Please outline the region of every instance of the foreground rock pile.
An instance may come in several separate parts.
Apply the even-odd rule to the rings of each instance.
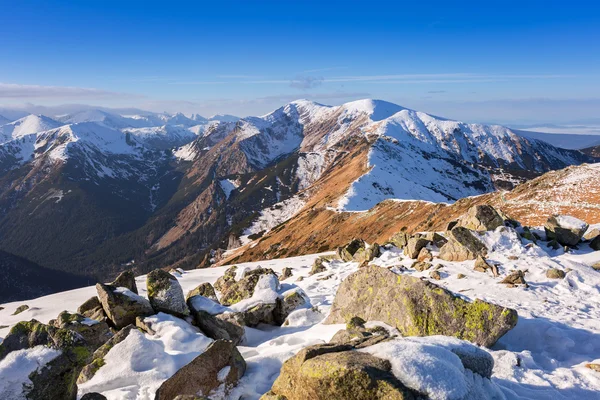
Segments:
[[[583,245],[600,251],[600,232],[589,231],[586,223],[567,216],[551,216],[542,231],[522,226],[489,206],[477,206],[451,224],[446,232],[396,233],[382,246],[355,238],[331,255],[317,258],[308,274],[318,281],[334,282],[331,265],[353,265],[344,280],[335,284],[337,291],[324,324],[347,324],[329,342],[306,347],[284,363],[269,392],[262,396],[262,400],[339,399],[420,399],[435,398],[440,385],[456,394],[455,399],[502,399],[503,395],[491,379],[494,360],[482,347],[491,347],[518,323],[516,310],[481,300],[471,301],[440,286],[448,276],[443,262],[463,262],[477,274],[487,274],[489,280],[508,288],[527,287],[527,270],[506,268],[487,256],[494,251],[489,236],[505,234],[515,237],[520,246],[543,246],[561,253]],[[205,281],[185,294],[177,278],[179,271],[154,270],[146,276],[146,297],[140,294],[132,271],[123,272],[113,282],[96,284],[96,295],[81,304],[75,313],[63,312],[47,324],[34,320],[16,323],[0,346],[0,361],[13,352],[41,347],[57,351],[54,358],[30,375],[31,384],[23,388],[22,397],[29,399],[76,399],[79,385],[89,383],[102,370],[112,349],[133,338],[154,338],[158,330],[157,316],[166,315],[182,327],[202,336],[206,343],[193,357],[170,372],[152,392],[156,399],[199,399],[212,394],[227,398],[245,373],[247,365],[237,346],[245,344],[247,328],[265,329],[264,325],[287,326],[294,310],[312,311],[309,297],[292,282],[304,277],[295,278],[291,268],[284,268],[279,276],[273,269],[231,266],[212,285]],[[387,249],[409,262],[403,267],[382,267],[375,264]],[[549,267],[544,276],[556,282],[568,276],[569,270]],[[410,268],[423,273],[421,279],[401,272]],[[103,399],[100,393],[87,393],[82,399]],[[427,365],[435,365],[440,376],[432,376]]]

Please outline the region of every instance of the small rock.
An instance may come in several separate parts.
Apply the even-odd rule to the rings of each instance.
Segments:
[[[584,240],[591,241],[597,237],[599,237],[600,235],[600,229],[598,228],[592,228],[587,230],[583,237]]]
[[[527,283],[524,277],[524,271],[520,270],[515,270],[503,279],[500,283],[504,284],[513,285],[521,285],[519,284],[526,285]]]
[[[279,282],[275,273],[272,269],[259,267],[252,270],[246,271],[240,281],[232,283],[225,289],[222,292],[220,300],[221,304],[228,306],[249,298],[253,295],[255,287],[262,275],[272,275],[277,282]]]
[[[519,257],[514,255],[511,255],[507,256],[507,259],[510,260],[518,260],[519,258]]]
[[[309,275],[312,275],[326,271],[326,268],[324,264],[327,260],[323,259],[322,257],[318,257],[314,262],[310,272],[309,271]]]
[[[599,271],[600,271],[600,262],[598,262],[596,263],[591,266],[594,270]]]
[[[82,304],[82,305],[78,307],[77,312],[88,318],[96,320],[102,321],[106,319],[106,314],[105,314],[100,301],[97,296],[93,296]]]
[[[110,283],[107,283],[107,285],[117,287],[124,287],[136,294],[138,294],[138,292],[134,274],[131,270],[127,270],[120,273],[114,281]]]
[[[484,258],[480,255],[479,255],[475,261],[473,269],[478,272],[481,272],[485,273],[488,269],[491,269],[491,267]]]
[[[221,292],[225,291],[231,284],[235,283],[235,278],[237,270],[237,266],[232,266],[225,271],[224,275],[218,278],[214,285],[215,289]]]
[[[363,240],[355,238],[350,242],[346,245],[338,248],[337,250],[337,254],[340,259],[345,262],[356,261],[362,262],[362,261],[366,260],[366,244]]]
[[[565,272],[556,268],[549,268],[546,272],[546,277],[550,279],[562,279],[566,276]]]
[[[107,398],[103,395],[99,393],[95,392],[91,392],[93,393],[87,393],[83,395],[80,399],[81,400],[107,400]]]
[[[467,277],[463,274],[461,273],[460,273],[458,274],[457,275],[457,279],[463,279]]]
[[[420,272],[424,271],[430,268],[431,268],[432,264],[427,262],[423,262],[417,261],[413,263],[411,267]]]
[[[430,251],[425,247],[423,247],[420,251],[418,255],[417,260],[422,262],[424,261],[431,262],[433,259],[433,257]]]
[[[430,278],[437,280],[441,280],[442,278],[440,272],[436,270],[434,270],[430,272]]]
[[[427,232],[424,237],[427,240],[432,243],[437,247],[440,248],[445,244],[446,244],[448,240],[437,232]]]
[[[157,312],[163,312],[182,317],[190,314],[186,304],[182,288],[176,277],[161,269],[155,269],[148,274],[146,280],[148,298],[153,309]]]
[[[393,243],[395,246],[401,249],[405,247],[407,244],[410,237],[406,232],[402,231],[398,233],[397,233],[390,238],[389,242]]]
[[[283,268],[281,275],[279,279],[281,281],[288,279],[288,278],[292,277],[292,270],[290,267],[287,267]]]
[[[17,315],[29,309],[29,306],[27,305],[21,305],[20,307],[19,305],[12,315]]]
[[[195,288],[189,291],[186,297],[186,301],[191,297],[199,295],[210,299],[216,302],[220,302],[219,301],[216,295],[214,287],[208,282],[204,282]]]
[[[299,276],[296,280],[296,282],[300,282],[304,280],[304,277],[303,276]]]

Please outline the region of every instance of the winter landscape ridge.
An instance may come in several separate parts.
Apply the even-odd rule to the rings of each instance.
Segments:
[[[600,371],[600,165],[595,148],[563,149],[503,126],[461,123],[378,100],[364,99],[332,107],[299,99],[261,117],[202,116],[143,112],[138,115],[88,109],[67,115],[25,115],[0,125],[0,176],[2,293],[0,311],[0,394],[9,399],[348,399],[600,399]]]

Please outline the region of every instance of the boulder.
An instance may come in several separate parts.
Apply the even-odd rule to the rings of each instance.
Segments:
[[[408,240],[407,244],[404,248],[404,254],[412,259],[416,259],[423,248],[430,242],[425,239],[420,237],[413,237]]]
[[[97,296],[93,296],[78,307],[77,312],[82,315],[88,318],[96,320],[102,321],[106,319],[106,314],[105,314],[101,303]]]
[[[600,271],[600,262],[598,262],[596,263],[591,266],[592,268],[593,269],[597,271]]]
[[[210,283],[206,282],[199,285],[195,288],[189,291],[186,297],[186,302],[192,297],[197,295],[205,297],[210,299],[218,303],[218,299],[216,295],[214,287]]]
[[[391,364],[387,361],[373,356],[365,352],[351,351],[355,348],[348,344],[324,344],[307,347],[283,364],[279,376],[274,383],[270,392],[264,395],[260,400],[283,400],[327,400],[338,399],[371,400],[383,399],[390,400],[410,400],[418,398],[396,378],[391,370]]]
[[[235,283],[235,278],[237,271],[237,266],[232,266],[225,271],[223,276],[219,277],[215,283],[214,288],[219,291],[222,292],[231,284]]]
[[[433,270],[432,272],[431,270],[429,277],[435,280],[441,280],[442,278],[440,272],[437,270]]]
[[[483,256],[487,254],[487,248],[469,229],[462,227],[454,227],[449,233],[449,241],[440,249],[439,258],[448,261],[457,261],[474,260],[479,255]]]
[[[504,225],[504,220],[496,210],[491,205],[477,205],[470,208],[465,215],[459,218],[456,226],[463,227],[475,231],[487,231],[494,230],[499,227]]]
[[[260,303],[244,311],[219,314],[216,317],[226,322],[242,326],[255,327],[260,324],[279,325],[275,316],[275,312],[278,306],[277,303]]]
[[[525,277],[525,272],[521,270],[515,270],[508,275],[499,283],[504,284],[511,286],[511,287],[517,285],[527,285],[527,282],[525,280],[524,275]]]
[[[560,244],[564,246],[574,246],[578,244],[587,230],[589,226],[587,223],[571,216],[559,215],[550,216],[544,226],[547,238],[550,240],[555,240]]]
[[[292,270],[290,267],[286,267],[282,269],[282,272],[279,278],[280,282],[281,281],[285,280],[293,276]]]
[[[437,232],[429,232],[425,233],[424,238],[435,245],[436,247],[440,248],[445,244],[446,244],[448,240]]]
[[[193,318],[193,324],[199,328],[207,336],[216,340],[220,339],[233,341],[232,342],[236,345],[240,343],[244,337],[245,331],[243,327],[239,324],[226,319],[220,318],[203,309],[207,301],[209,300],[200,296],[195,296],[188,299],[187,303]]]
[[[583,237],[584,240],[591,241],[596,238],[600,236],[600,228],[592,228],[587,230]]]
[[[403,231],[400,232],[395,234],[389,239],[389,242],[393,243],[395,246],[402,249],[403,248],[408,244],[408,240],[410,239],[410,235]]]
[[[0,345],[0,361],[10,352],[34,347],[39,345],[52,346],[54,345],[54,340],[53,338],[57,330],[55,327],[44,324],[34,319],[31,320],[19,322],[12,327],[9,332]]]
[[[150,303],[155,312],[163,312],[182,317],[190,314],[186,304],[182,288],[176,277],[161,269],[155,269],[148,274],[146,281],[148,297]]]
[[[246,369],[246,363],[232,341],[218,340],[210,344],[205,351],[161,384],[155,395],[155,400],[171,400],[180,395],[198,395],[207,394],[222,385],[225,393],[239,381]]]
[[[431,252],[425,247],[423,247],[420,251],[417,257],[417,261],[422,262],[430,262],[433,260],[433,256]]]
[[[298,308],[303,305],[308,304],[308,297],[301,289],[297,288],[287,292],[283,294],[283,299],[278,299],[274,313],[274,320],[276,324],[281,325],[283,324],[290,313]]]
[[[312,266],[311,270],[309,273],[311,276],[318,273],[324,272],[327,270],[325,265],[324,264],[327,260],[321,257],[318,257],[314,262]]]
[[[366,244],[363,240],[359,239],[354,239],[346,245],[338,248],[337,253],[338,257],[343,261],[347,262],[354,261],[364,261],[366,258]]]
[[[487,347],[491,346],[503,335],[515,326],[517,321],[517,311],[480,300],[469,302],[430,282],[406,275],[398,275],[384,268],[373,266],[369,266],[354,273],[344,280],[338,289],[326,324],[344,323],[351,316],[358,316],[366,320],[381,321],[395,327],[405,336],[419,336],[442,335],[458,337]]]
[[[271,275],[277,279],[275,272],[271,269],[259,267],[245,272],[242,279],[229,285],[222,291],[220,300],[221,304],[228,306],[239,302],[252,296],[257,283],[261,276],[266,275]]]
[[[550,279],[563,279],[565,276],[566,275],[564,271],[556,268],[549,268],[546,272],[546,277]]]
[[[596,251],[600,251],[600,236],[597,236],[592,240],[590,244],[590,248]]]
[[[478,255],[475,261],[474,266],[474,271],[481,272],[485,273],[487,270],[491,270],[491,265],[480,255]]]
[[[113,336],[108,325],[105,321],[99,321],[95,320],[91,321],[86,319],[83,315],[77,313],[72,314],[64,310],[56,319],[51,321],[49,324],[60,329],[68,329],[76,332],[83,337],[90,348],[95,349],[102,345]]]
[[[138,294],[137,286],[135,280],[135,276],[132,270],[128,270],[120,273],[117,277],[113,282],[107,283],[107,285],[117,287],[124,287],[136,294]]]
[[[26,305],[21,305],[17,307],[15,311],[10,315],[17,315],[29,309],[29,306],[25,304]]]
[[[420,272],[424,271],[432,267],[432,264],[428,262],[417,261],[412,264],[412,268],[413,268]]]
[[[88,363],[81,369],[77,378],[77,384],[81,384],[91,379],[95,374],[105,363],[104,358],[113,347],[127,338],[132,329],[136,329],[134,325],[128,325],[119,331],[104,344],[96,350],[94,352],[90,358]]]
[[[102,305],[104,311],[108,318],[109,323],[117,329],[120,329],[130,324],[134,324],[137,316],[148,316],[155,313],[149,301],[125,288],[118,288],[98,283],[96,286],[98,297]]]

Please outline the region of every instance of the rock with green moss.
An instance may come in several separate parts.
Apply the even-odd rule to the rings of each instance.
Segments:
[[[122,329],[100,347],[94,351],[89,361],[81,370],[77,378],[77,384],[81,384],[90,380],[101,367],[105,365],[105,361],[104,358],[113,347],[127,338],[132,329],[136,329],[134,325],[128,325]]]
[[[205,351],[161,384],[155,395],[155,400],[172,400],[180,395],[195,395],[209,393],[218,387],[222,387],[222,391],[225,396],[237,383],[244,374],[246,369],[246,363],[232,341],[218,340],[209,345]],[[225,375],[222,371],[227,371]]]
[[[27,305],[20,305],[22,306],[18,306],[15,311],[14,311],[12,315],[17,315],[29,309],[29,306]]]
[[[495,209],[495,208],[489,205],[477,205],[470,208],[467,213],[459,218],[456,226],[460,226],[475,231],[487,231],[494,230],[499,227],[504,225],[504,220],[501,216]]]
[[[277,280],[277,276],[273,270],[261,267],[245,272],[242,279],[229,285],[222,291],[220,300],[221,304],[229,306],[237,303],[245,299],[252,297],[255,287],[262,275],[271,275]]]
[[[485,256],[487,253],[487,249],[484,243],[474,235],[475,234],[468,229],[463,227],[455,227],[448,233],[449,241],[440,248],[439,258],[448,261],[459,261],[474,260],[478,255]]]
[[[146,281],[148,298],[152,307],[156,313],[163,312],[182,317],[189,315],[189,311],[187,307],[182,288],[176,277],[161,269],[156,269],[148,273]]]
[[[404,248],[404,255],[412,259],[416,259],[421,251],[430,242],[424,238],[418,237],[411,237],[408,241],[407,245]]]
[[[402,231],[393,235],[389,240],[389,241],[397,247],[402,249],[403,248],[407,245],[409,238],[410,240],[410,235],[403,231]]]
[[[392,372],[389,361],[375,357],[365,352],[351,351],[355,348],[349,344],[325,344],[307,347],[284,363],[276,380],[271,389],[261,400],[273,399],[302,400],[308,399],[315,400],[347,399],[360,400],[410,400],[419,398],[396,378]]]
[[[214,285],[215,289],[221,292],[225,291],[227,287],[234,283],[235,283],[235,279],[237,271],[237,266],[232,266],[225,271],[224,275],[218,278]]]
[[[96,320],[102,321],[106,319],[106,314],[105,314],[101,303],[97,296],[93,296],[78,307],[77,312],[82,315],[88,318]]]
[[[359,270],[344,280],[338,289],[330,314],[325,323],[329,324],[344,323],[352,316],[359,316],[365,320],[380,321],[395,327],[405,336],[447,335],[467,340],[480,345],[490,347],[503,335],[515,326],[517,321],[517,311],[480,300],[469,302],[430,282],[406,275],[398,275],[385,268],[370,266]]]
[[[89,347],[94,349],[99,347],[102,345],[113,336],[108,325],[105,321],[90,320],[80,314],[63,311],[56,319],[52,321],[52,325],[57,328],[72,330],[82,336],[85,340]]]
[[[54,344],[53,336],[57,329],[55,327],[44,324],[34,319],[31,320],[19,322],[12,327],[8,334],[0,345],[0,361],[10,352],[34,347],[40,345],[44,345],[49,346]]]
[[[108,318],[108,322],[117,329],[121,329],[130,324],[135,324],[136,316],[149,316],[154,314],[154,311],[148,300],[138,295],[123,287],[118,288],[98,283],[96,286],[98,297],[102,305],[104,311]]]
[[[216,295],[214,287],[208,282],[204,282],[193,289],[189,291],[186,297],[186,303],[191,297],[199,295],[210,299],[216,302],[220,302],[219,301]]]
[[[106,284],[115,287],[124,287],[136,294],[138,294],[138,291],[133,271],[129,270],[120,273],[114,281]]]
[[[355,261],[359,260],[364,261],[366,257],[366,244],[363,240],[355,238],[346,245],[338,248],[337,250],[337,254],[340,259],[345,262]]]

